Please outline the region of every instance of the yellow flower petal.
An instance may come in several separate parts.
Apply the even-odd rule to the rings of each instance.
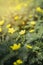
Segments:
[[[33,29],[28,31],[31,33],[35,31],[34,29]]]
[[[8,30],[8,34],[9,33],[13,34],[16,30],[13,28],[9,28]]]
[[[15,62],[13,62],[13,65],[17,65],[17,63]]]
[[[27,48],[31,49],[33,47],[30,45],[26,45]]]
[[[10,28],[11,26],[11,24],[8,24],[6,27],[6,28]]]
[[[37,7],[36,10],[38,12],[42,12],[42,9],[39,7]]]
[[[21,35],[25,34],[26,31],[24,30],[22,30],[18,33]]]
[[[35,21],[31,21],[30,23],[31,25],[35,25],[37,23]]]
[[[16,61],[18,64],[22,64],[23,62],[23,61],[19,59]]]
[[[16,50],[20,49],[21,45],[20,42],[19,44],[15,44],[12,46],[9,47],[13,49],[11,50]]]
[[[0,25],[1,27],[4,23],[4,20],[0,21]]]
[[[14,20],[18,20],[19,18],[18,14],[17,16],[14,17]]]

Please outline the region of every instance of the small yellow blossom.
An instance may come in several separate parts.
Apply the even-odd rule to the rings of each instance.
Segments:
[[[13,65],[17,65],[16,61],[15,63],[14,61]]]
[[[14,20],[18,20],[19,18],[18,14],[17,16],[14,17]]]
[[[37,7],[36,10],[38,12],[42,12],[42,9],[39,7]]]
[[[22,30],[18,33],[21,35],[25,34],[26,31],[24,30]]]
[[[10,28],[11,26],[11,24],[8,24],[6,27],[6,28]]]
[[[31,33],[35,31],[36,30],[32,29],[28,31]]]
[[[20,59],[17,60],[17,61],[12,64],[15,65],[19,65],[23,63],[24,62]]]
[[[0,21],[0,25],[1,27],[4,23],[4,20]]]
[[[33,47],[30,45],[26,45],[27,48],[31,49]]]
[[[13,49],[11,50],[16,50],[20,49],[21,45],[20,42],[19,44],[15,44],[12,46],[9,47]]]
[[[16,62],[19,64],[22,64],[24,62],[20,59],[19,58]]]
[[[31,25],[35,25],[37,23],[35,21],[31,21],[30,23]]]
[[[8,30],[8,34],[9,33],[13,34],[16,30],[13,28],[9,28]]]
[[[0,28],[0,32],[2,32],[2,28]]]

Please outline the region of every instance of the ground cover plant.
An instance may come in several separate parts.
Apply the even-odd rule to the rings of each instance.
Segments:
[[[24,9],[23,6],[21,9],[21,5],[19,2],[19,6],[16,6],[16,10],[17,10],[15,15],[15,12],[9,12],[10,14],[6,16],[2,17],[4,16],[0,16],[0,65],[43,65],[43,0],[35,0],[37,1],[33,0],[28,0],[28,1],[24,3],[25,7],[24,5]],[[21,3],[23,4],[23,2]],[[30,1],[30,5],[29,3]],[[22,10],[24,11],[21,11]]]

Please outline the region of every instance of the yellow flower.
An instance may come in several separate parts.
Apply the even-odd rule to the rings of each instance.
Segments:
[[[18,20],[19,18],[18,14],[17,16],[14,17],[14,20]]]
[[[6,27],[6,28],[10,28],[11,26],[11,24],[8,24]]]
[[[1,27],[4,23],[4,20],[0,21],[0,25]]]
[[[21,45],[20,42],[19,44],[15,44],[12,46],[9,47],[13,49],[11,50],[16,50],[20,49]]]
[[[35,31],[36,30],[32,29],[28,31],[31,33]]]
[[[26,31],[24,30],[22,30],[18,33],[21,35],[25,34]]]
[[[37,7],[36,10],[38,12],[42,12],[42,9],[39,7]]]
[[[30,23],[31,25],[35,25],[37,23],[35,21],[31,21]]]
[[[14,61],[13,65],[17,65],[16,61],[15,63]]]
[[[19,65],[23,63],[24,62],[20,59],[17,60],[17,61],[12,64],[15,65]]]
[[[2,32],[2,28],[0,28],[0,32]]]
[[[13,29],[15,28],[9,28],[8,30],[8,34],[9,33],[13,34],[16,30]]]
[[[19,58],[16,62],[19,64],[22,64],[24,62],[20,59]]]
[[[31,49],[33,47],[30,45],[26,45],[27,48]]]

